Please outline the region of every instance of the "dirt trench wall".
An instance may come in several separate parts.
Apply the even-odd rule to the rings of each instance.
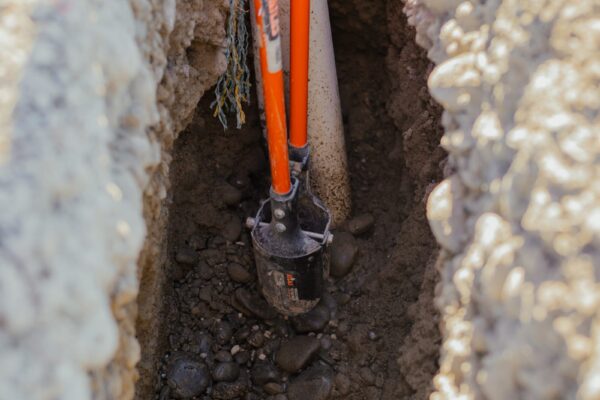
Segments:
[[[440,372],[434,380],[436,390],[431,399],[481,398],[494,399],[545,399],[568,398],[590,399],[600,397],[599,325],[600,233],[600,143],[598,139],[600,116],[599,68],[600,32],[594,28],[600,21],[600,2],[557,1],[460,1],[408,0],[405,8],[418,32],[417,41],[429,49],[429,57],[438,64],[429,78],[430,93],[445,107],[443,145],[449,153],[449,176],[429,196],[428,215],[434,234],[444,250],[440,263],[442,282],[438,287],[437,304],[442,313],[443,339]]]
[[[6,39],[0,47],[2,70],[0,77],[0,183],[2,242],[0,248],[0,399],[132,399],[137,373],[134,366],[140,359],[140,344],[134,337],[140,276],[142,292],[160,294],[160,266],[168,186],[167,177],[170,150],[177,132],[181,130],[205,89],[212,85],[225,66],[220,49],[223,44],[225,4],[221,1],[132,0],[128,2],[10,0],[0,5],[0,36]],[[160,309],[151,294],[140,306],[140,327],[154,329],[148,317]],[[146,350],[144,361],[151,359],[155,337],[146,336],[139,339]]]

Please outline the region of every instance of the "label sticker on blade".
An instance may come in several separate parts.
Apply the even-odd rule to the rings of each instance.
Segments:
[[[288,298],[289,299],[293,301],[297,301],[299,300],[299,296],[297,286],[296,277],[291,273],[288,272],[285,274],[287,290]]]
[[[267,60],[267,65],[269,73],[274,73],[279,72],[282,68],[281,46],[279,17],[279,13],[277,0],[262,0],[262,18],[266,41],[265,45]]]

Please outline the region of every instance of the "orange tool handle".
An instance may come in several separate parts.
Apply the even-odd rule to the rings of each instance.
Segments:
[[[289,167],[289,162],[284,93],[284,88],[281,55],[278,0],[254,0],[256,24],[260,32],[260,60],[263,85],[264,100],[267,128],[267,136],[272,182],[272,188],[275,193],[282,195],[288,194],[291,189],[291,181]]]
[[[291,20],[290,55],[290,144],[297,148],[304,147],[307,143],[307,118],[308,96],[309,51],[310,13],[310,0],[291,0],[290,10]]]

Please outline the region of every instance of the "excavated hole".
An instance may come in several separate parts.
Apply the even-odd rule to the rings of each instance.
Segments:
[[[425,199],[429,189],[440,180],[444,153],[439,147],[441,109],[433,103],[426,91],[426,77],[432,66],[414,42],[414,35],[399,7],[380,0],[358,9],[349,1],[338,0],[330,2],[352,188],[353,216],[373,215],[374,225],[353,240],[359,254],[349,275],[330,282],[324,307],[307,322],[316,326],[330,320],[315,334],[320,346],[306,368],[292,374],[269,366],[286,337],[308,334],[306,324],[279,319],[268,321],[241,313],[231,305],[237,289],[250,296],[257,294],[253,257],[249,237],[241,222],[256,212],[259,201],[267,195],[268,171],[255,102],[248,111],[248,124],[240,131],[222,129],[209,110],[212,91],[199,103],[193,121],[176,142],[171,168],[172,200],[169,209],[164,315],[157,349],[142,349],[159,353],[153,383],[143,382],[138,389],[138,398],[175,399],[174,389],[168,389],[167,379],[178,381],[180,391],[198,389],[202,378],[232,378],[232,382],[213,380],[208,393],[194,398],[285,399],[276,392],[284,390],[291,399],[327,399],[426,399],[437,365],[439,338],[433,294],[437,277],[434,266],[438,250],[425,219]],[[295,365],[311,345],[297,346],[286,364]],[[242,348],[230,364],[216,368],[218,363],[229,361],[236,345]],[[313,372],[320,380],[309,380]]]

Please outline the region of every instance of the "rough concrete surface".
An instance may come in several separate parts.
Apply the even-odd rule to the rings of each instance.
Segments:
[[[143,288],[160,289],[158,269],[165,213],[160,204],[166,197],[170,145],[205,89],[213,84],[225,65],[219,51],[224,35],[224,2],[195,1],[176,6],[175,1],[132,0],[128,2],[7,0],[0,4],[0,29],[2,64],[0,69],[1,193],[0,225],[2,229],[0,289],[0,399],[132,399],[140,346],[134,336],[137,308],[135,303],[141,275]],[[138,270],[136,264],[147,233],[148,237]],[[143,312],[154,306],[151,301],[141,306]]]
[[[437,305],[442,313],[444,339],[441,352],[440,371],[434,380],[436,390],[431,399],[511,398],[543,399],[600,398],[598,287],[600,259],[600,142],[598,138],[600,95],[599,89],[600,7],[599,1],[407,1],[406,9],[417,29],[420,44],[429,47],[429,57],[438,64],[429,78],[430,92],[445,107],[442,144],[449,153],[450,176],[429,196],[428,215],[433,232],[444,250],[440,267],[442,282],[438,288]]]

